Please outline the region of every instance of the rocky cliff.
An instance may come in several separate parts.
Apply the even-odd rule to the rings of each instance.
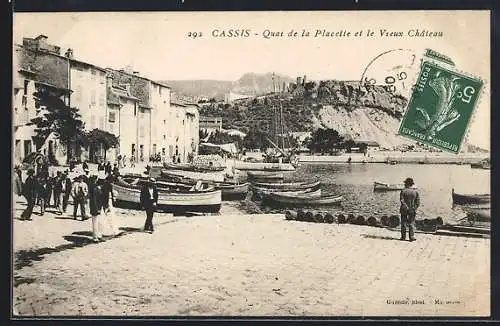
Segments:
[[[232,104],[216,104],[202,108],[201,114],[222,116],[225,128],[239,128],[245,131],[255,128],[270,132],[274,129],[273,121],[282,107],[285,130],[294,131],[312,131],[318,128],[333,128],[345,136],[358,140],[369,140],[376,141],[383,147],[392,148],[400,145],[413,143],[396,135],[400,121],[408,100],[398,95],[394,95],[381,86],[362,87],[356,82],[330,81],[291,83],[286,92],[258,98],[237,101]]]

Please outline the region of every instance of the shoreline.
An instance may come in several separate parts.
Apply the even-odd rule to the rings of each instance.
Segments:
[[[372,163],[383,163],[387,164],[388,161],[393,161],[400,164],[448,164],[467,165],[478,162],[486,158],[490,158],[490,154],[475,154],[477,153],[463,154],[434,153],[420,152],[407,152],[403,153],[399,152],[369,152],[366,156],[360,153],[356,153],[348,154],[344,153],[340,155],[299,155],[299,163],[304,164],[314,164],[331,163],[348,164],[349,156],[351,159],[351,163],[359,163],[363,164]]]

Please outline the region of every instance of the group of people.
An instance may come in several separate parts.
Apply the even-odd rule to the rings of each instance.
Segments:
[[[116,236],[121,233],[113,221],[114,213],[112,209],[113,195],[113,189],[112,185],[113,181],[116,176],[113,170],[109,173],[105,173],[105,169],[99,170],[97,174],[91,174],[85,162],[82,167],[84,172],[76,177],[72,180],[69,175],[69,170],[61,171],[57,171],[55,176],[50,176],[48,166],[39,167],[39,172],[35,174],[35,169],[31,168],[27,170],[27,175],[26,180],[22,181],[22,175],[20,167],[15,167],[14,180],[15,191],[17,195],[25,197],[27,203],[27,207],[21,214],[21,220],[30,221],[32,220],[33,211],[36,205],[40,205],[40,215],[44,215],[45,211],[47,207],[52,207],[57,209],[56,213],[60,215],[66,212],[70,197],[73,199],[73,219],[84,221],[89,218],[87,211],[92,218],[93,237],[94,241],[100,241],[102,238],[102,231],[103,223],[107,221]],[[80,216],[76,215],[80,209]]]
[[[24,196],[28,203],[27,207],[20,217],[24,220],[31,220],[34,207],[40,205],[40,215],[44,214],[47,207],[52,207],[56,208],[58,213],[61,214],[66,211],[71,193],[71,180],[68,175],[68,170],[61,172],[59,170],[55,176],[50,176],[47,169],[41,169],[39,173],[35,176],[35,170],[30,168],[27,172],[28,176],[23,183],[20,167],[16,167],[14,176],[17,195]]]

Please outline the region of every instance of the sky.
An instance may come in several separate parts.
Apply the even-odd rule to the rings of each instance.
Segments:
[[[480,77],[488,83],[490,78],[490,36],[489,13],[476,11],[358,12],[338,11],[334,12],[196,12],[47,13],[15,13],[13,29],[14,43],[22,43],[22,37],[35,37],[41,34],[48,36],[48,43],[61,46],[63,54],[67,48],[72,48],[76,59],[89,62],[100,66],[118,69],[128,66],[153,80],[206,79],[235,81],[247,72],[261,73],[274,72],[292,77],[306,75],[311,80],[330,79],[359,80],[371,60],[383,52],[393,49],[410,49],[416,53],[422,53],[427,47],[451,57],[460,69]],[[472,142],[483,147],[489,148],[489,85],[477,105],[476,115],[470,129]],[[443,37],[408,37],[408,30],[442,31]],[[248,30],[250,37],[217,37],[223,30]],[[379,59],[378,75],[402,58],[395,57],[383,64]],[[383,30],[389,32],[402,32],[403,36],[381,36]],[[309,37],[300,37],[302,30],[311,32]],[[291,30],[298,33],[298,37],[287,37]],[[336,37],[327,36],[327,32],[338,33]],[[375,35],[368,37],[367,30],[372,30]],[[195,32],[198,37],[189,37]],[[354,36],[359,31],[362,36]]]

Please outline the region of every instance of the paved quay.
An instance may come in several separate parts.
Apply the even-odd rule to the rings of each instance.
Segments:
[[[177,217],[161,214],[155,214],[155,234],[140,233],[144,220],[144,212],[117,209],[117,222],[126,234],[97,244],[90,242],[91,219],[82,222],[48,213],[43,216],[34,215],[31,222],[17,220],[25,204],[21,199],[14,205],[14,308],[22,316],[114,315],[127,316],[156,315],[211,316],[215,315],[258,316],[488,316],[490,312],[490,239],[439,236],[419,233],[414,243],[398,241],[400,233],[382,228],[339,224],[318,224],[284,220],[283,215],[243,215],[231,207],[223,207],[223,214],[217,216]]]

